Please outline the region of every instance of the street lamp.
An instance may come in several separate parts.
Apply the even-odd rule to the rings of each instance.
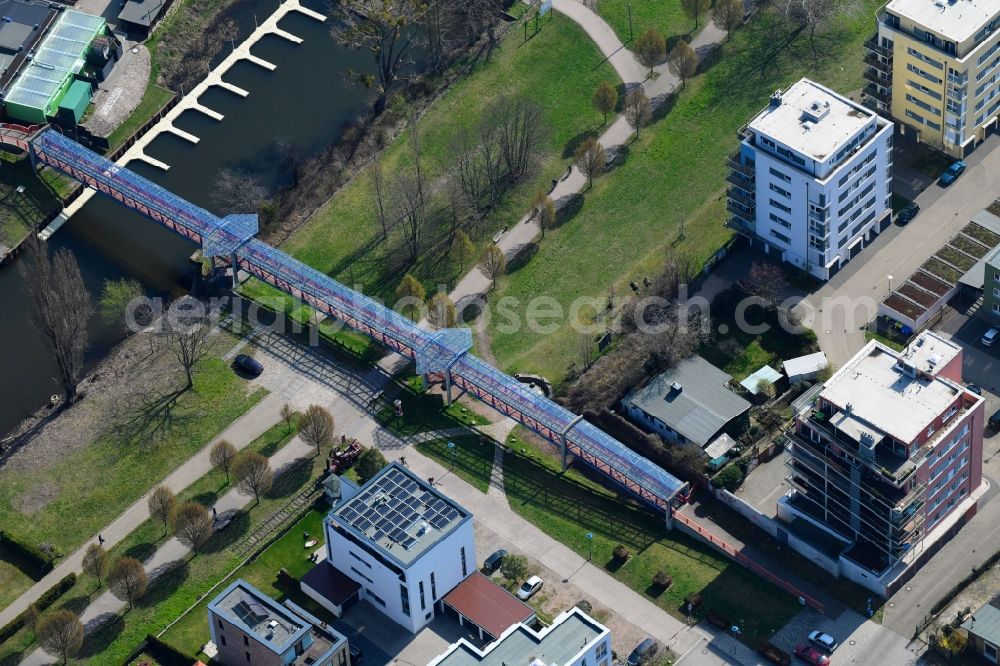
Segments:
[[[588,557],[588,561],[592,561],[593,549],[593,538],[594,536],[592,532],[588,532],[585,536],[588,541],[589,551]]]
[[[626,2],[627,6],[629,27],[629,41],[632,41],[633,37],[632,15],[631,8],[631,2]]]
[[[889,288],[889,293],[891,296],[892,292],[892,286],[893,274],[892,276],[891,274],[887,276],[888,280]]]
[[[455,463],[456,450],[454,442],[447,442],[447,446],[450,451],[451,455],[451,466],[453,470]]]

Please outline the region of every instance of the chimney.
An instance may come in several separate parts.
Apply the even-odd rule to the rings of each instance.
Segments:
[[[782,103],[782,98],[783,90],[778,89],[770,96],[769,107],[772,109],[779,107]]]

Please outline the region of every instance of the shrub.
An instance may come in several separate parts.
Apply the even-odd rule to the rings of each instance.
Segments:
[[[620,544],[614,548],[613,553],[614,560],[618,563],[622,563],[626,562],[629,558],[630,554],[627,548]]]
[[[739,465],[731,464],[711,479],[713,486],[732,492],[741,484],[744,479],[744,474]]]
[[[657,586],[663,589],[669,588],[672,583],[672,577],[665,572],[661,570],[656,573],[653,577],[653,583]]]
[[[71,572],[51,588],[45,591],[33,604],[36,610],[40,613],[52,605],[58,598],[75,585],[76,581],[76,574]],[[5,626],[0,629],[0,643],[4,642],[24,626],[32,610],[29,609],[21,613]]]
[[[692,593],[685,597],[685,602],[690,605],[691,611],[695,610],[700,607],[702,603],[702,599],[700,595],[696,593]]]
[[[42,578],[53,569],[54,565],[51,557],[45,554],[42,549],[33,545],[20,541],[18,538],[0,530],[0,545],[14,552],[14,554],[24,560],[37,571],[32,577],[37,580]]]

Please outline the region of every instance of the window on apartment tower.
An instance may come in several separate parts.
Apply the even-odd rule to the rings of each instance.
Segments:
[[[224,635],[220,634],[219,636],[221,644],[221,645],[226,646],[226,638]]]
[[[436,583],[435,576],[434,572],[431,572],[430,577],[431,588],[432,600],[437,600]]]
[[[421,580],[418,585],[419,591],[421,610],[426,610],[425,595],[424,588],[424,584]]]
[[[464,546],[460,550],[461,565],[463,577],[467,576],[467,567],[466,552]]]
[[[247,636],[245,634],[243,637],[243,641],[245,646],[249,646],[249,640]]]

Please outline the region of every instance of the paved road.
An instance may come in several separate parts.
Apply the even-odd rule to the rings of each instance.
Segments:
[[[279,396],[269,395],[164,479],[161,483],[177,493],[184,489],[211,468],[210,453],[212,446],[221,439],[227,440],[240,450],[280,420],[280,411],[283,401]],[[47,575],[0,612],[0,626],[5,625],[25,609],[44,592],[69,573],[82,571],[82,560],[88,544],[84,545],[67,557]],[[149,517],[148,492],[128,508],[112,522],[100,531],[105,540],[105,547],[109,548],[130,533]]]
[[[917,198],[922,209],[917,218],[905,227],[892,226],[819,290],[805,299],[809,308],[805,309],[804,323],[816,332],[820,345],[832,364],[841,367],[865,344],[863,326],[876,314],[878,304],[889,292],[888,276],[893,275],[893,287],[897,289],[908,276],[971,220],[972,216],[990,204],[1000,191],[1000,137],[993,136],[967,159],[969,167],[965,174],[949,188],[943,189],[937,184],[932,185]]]

